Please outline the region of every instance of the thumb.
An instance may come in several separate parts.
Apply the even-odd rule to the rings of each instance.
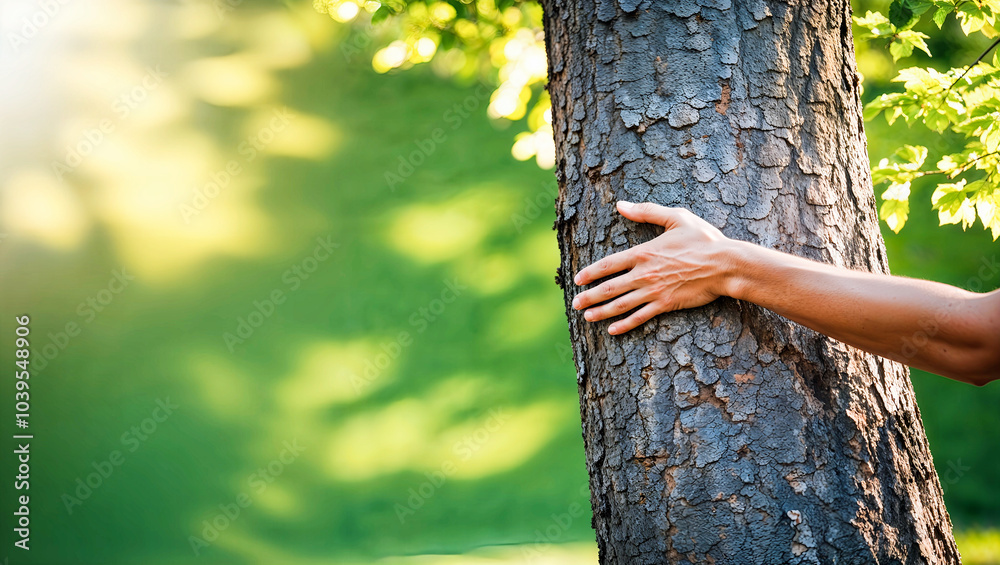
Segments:
[[[636,204],[625,201],[619,201],[617,204],[618,211],[624,216],[632,221],[655,224],[670,228],[677,221],[679,213],[678,209],[665,207],[649,202]]]

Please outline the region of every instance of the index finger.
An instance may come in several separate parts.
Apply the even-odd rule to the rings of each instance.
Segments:
[[[601,278],[631,268],[635,266],[635,261],[630,249],[610,255],[594,263],[583,269],[575,276],[574,281],[576,285],[584,285]]]

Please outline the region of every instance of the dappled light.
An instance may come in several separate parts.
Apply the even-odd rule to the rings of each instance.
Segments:
[[[509,253],[494,253],[486,256],[481,256],[474,260],[459,262],[457,269],[463,280],[468,280],[471,287],[481,294],[487,295],[498,294],[509,290],[524,276],[519,258]]]
[[[109,228],[123,262],[134,269],[138,275],[151,281],[178,283],[192,268],[217,255],[262,255],[270,251],[269,220],[249,199],[262,184],[260,177],[236,167],[228,167],[221,154],[214,160],[207,160],[216,151],[214,142],[206,135],[192,131],[180,130],[176,135],[162,134],[157,138],[136,140],[131,143],[109,141],[105,150],[88,162],[87,167],[99,187],[93,196],[95,213]]]
[[[245,139],[249,140],[249,147],[259,146],[261,152],[268,155],[320,161],[331,156],[343,143],[344,133],[328,121],[320,117],[299,112],[286,108],[278,108],[271,110],[262,110],[249,117],[244,124]]]
[[[558,507],[586,501],[571,361],[557,346],[567,339],[552,274],[559,259],[553,240],[550,174],[510,159],[513,132],[496,131],[487,115],[489,92],[476,96],[429,75],[405,98],[369,68],[371,59],[350,54],[361,44],[306,3],[270,6],[101,0],[105,16],[58,20],[29,47],[58,57],[58,73],[32,78],[26,66],[24,112],[0,111],[21,145],[4,144],[0,208],[2,268],[11,281],[11,300],[26,306],[50,355],[37,371],[65,377],[44,397],[80,423],[81,442],[60,422],[60,472],[46,479],[45,491],[55,493],[45,520],[60,532],[79,531],[78,516],[103,530],[163,548],[146,562],[188,561],[195,555],[216,562],[357,563],[444,547],[460,553],[491,539],[529,543]],[[122,449],[121,434],[148,417],[158,401],[177,407],[102,486],[70,515],[57,498],[113,449]],[[587,517],[578,519],[536,562],[563,563],[580,555],[560,545],[588,537]],[[438,56],[439,37],[419,36],[405,46],[406,66]],[[447,480],[402,522],[398,510],[418,504],[410,493],[437,471]],[[27,249],[46,249],[66,259],[45,259],[46,285],[25,285],[42,266]],[[370,6],[339,2],[334,16],[344,21],[368,17]],[[134,545],[105,543],[109,562],[133,562]],[[530,485],[532,476],[572,477],[544,491]],[[518,559],[514,551],[468,553],[468,559]],[[149,473],[169,473],[171,489],[149,489]],[[505,499],[525,508],[498,521],[495,508]],[[140,506],[156,513],[145,525],[129,518]],[[248,504],[234,520],[219,512],[240,500]],[[432,64],[470,64],[456,51]],[[93,390],[111,391],[99,402],[78,403]],[[65,561],[59,548],[49,546],[49,562]],[[400,174],[399,183],[386,186],[385,172]],[[80,326],[79,335],[65,334],[67,322]],[[293,540],[280,532],[293,526],[300,532]]]
[[[43,170],[23,170],[9,177],[0,191],[0,218],[6,231],[29,240],[60,250],[71,250],[82,242],[90,226],[90,218],[78,196]]]
[[[563,417],[560,405],[549,402],[534,402],[521,407],[502,404],[492,406],[482,395],[484,377],[457,376],[443,381],[420,398],[408,398],[354,417],[344,423],[331,439],[331,444],[325,449],[328,472],[339,481],[356,481],[404,471],[429,472],[441,468],[443,462],[450,462],[455,468],[447,474],[458,478],[470,479],[506,471],[523,463],[551,440],[558,424]]]
[[[46,129],[49,159],[34,162],[19,160],[4,164],[8,172],[7,192],[42,169],[50,171],[38,185],[37,196],[9,195],[10,230],[57,248],[83,245],[93,223],[107,228],[121,262],[149,283],[177,285],[195,269],[218,257],[258,257],[273,254],[284,239],[274,238],[272,223],[258,203],[268,161],[276,157],[316,161],[330,157],[342,143],[343,133],[330,121],[283,101],[278,73],[307,64],[313,58],[313,45],[322,43],[301,15],[318,19],[315,12],[248,9],[243,13],[218,12],[217,6],[189,4],[156,7],[143,2],[106,0],[107,12],[66,7],[75,17],[54,18],[54,29],[26,46],[26,56],[54,56],[61,71],[54,76],[64,94],[58,101],[71,118],[50,124],[29,112],[9,117],[12,132],[31,120]],[[232,124],[228,130],[208,131],[196,116],[205,116],[205,104],[236,109],[240,114],[216,115]],[[227,44],[230,55],[191,57],[208,38]],[[151,59],[144,46],[152,42],[172,46]],[[31,197],[50,203],[47,211],[32,210]],[[22,85],[43,92],[47,86],[40,80]],[[161,29],[153,40],[146,33],[155,26]],[[235,140],[229,131],[242,132]],[[98,14],[116,13],[112,19]]]
[[[276,402],[290,418],[295,414],[314,415],[316,411],[328,410],[332,406],[356,401],[392,383],[396,365],[391,358],[382,351],[376,339],[345,342],[318,342],[303,347],[297,358],[297,363],[292,372],[281,379],[276,386]],[[378,378],[370,378],[377,373]]]
[[[507,226],[514,211],[515,201],[510,193],[496,187],[469,190],[445,202],[411,206],[396,213],[388,232],[389,243],[398,251],[420,262],[430,263],[455,259],[478,248],[491,231]]]
[[[491,338],[500,346],[506,346],[530,343],[554,329],[565,318],[560,309],[560,301],[549,293],[542,297],[529,297],[523,298],[507,306],[496,319],[490,333]]]
[[[247,384],[248,375],[230,359],[209,350],[190,354],[190,359],[183,365],[183,373],[189,381],[187,386],[197,395],[199,404],[214,418],[236,424],[252,418],[259,413],[261,402],[258,391]]]
[[[253,106],[273,99],[279,87],[277,81],[259,65],[255,57],[248,54],[236,54],[223,57],[206,58],[192,62],[182,70],[184,83],[196,96],[209,103],[221,106]]]

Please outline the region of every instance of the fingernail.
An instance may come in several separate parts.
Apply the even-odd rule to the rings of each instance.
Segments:
[[[590,321],[593,317],[593,312],[588,310],[584,314],[584,318],[588,321]]]
[[[630,209],[633,205],[633,203],[626,201],[618,201],[617,204],[620,208],[625,209]]]
[[[574,283],[578,285],[580,285],[581,277],[582,276],[578,273],[574,278]]]
[[[579,301],[580,303],[579,297],[577,297],[573,299],[572,303],[572,307],[575,309],[579,309]]]
[[[613,335],[616,333],[617,329],[618,328],[614,325],[611,325],[609,328],[609,334]]]

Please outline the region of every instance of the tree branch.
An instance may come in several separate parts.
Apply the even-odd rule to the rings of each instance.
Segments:
[[[945,95],[963,78],[976,66],[998,45],[1000,45],[1000,36],[976,59],[976,61],[967,68],[949,87],[945,92]]]

